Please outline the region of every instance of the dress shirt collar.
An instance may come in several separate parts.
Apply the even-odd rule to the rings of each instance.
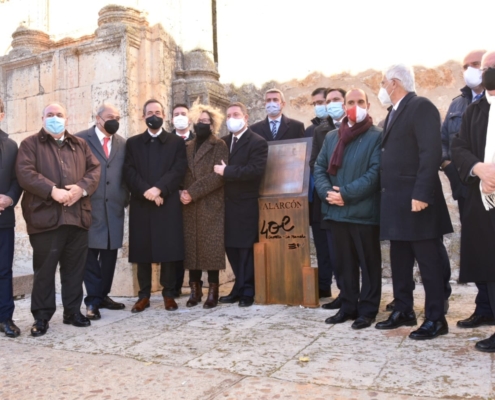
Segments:
[[[104,140],[107,136],[96,126],[95,127],[95,131],[98,138],[103,145]],[[112,136],[108,137],[109,141],[110,142],[112,142]]]
[[[162,132],[161,128],[160,131],[156,134],[151,133],[149,129],[148,128],[148,132],[151,137],[156,138],[162,133]]]

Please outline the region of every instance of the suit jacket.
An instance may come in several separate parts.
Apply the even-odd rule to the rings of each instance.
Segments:
[[[304,137],[304,125],[302,122],[289,118],[282,114],[280,125],[275,140],[273,137],[268,117],[263,120],[256,123],[249,127],[255,133],[262,137],[267,141],[295,139]]]
[[[230,154],[228,165],[224,171],[225,191],[225,247],[242,248],[250,248],[258,239],[258,231],[259,209],[258,202],[260,185],[266,166],[268,151],[268,146],[266,140],[247,128]],[[233,134],[223,137],[230,153]]]
[[[464,207],[461,236],[461,256],[459,280],[463,282],[495,282],[495,265],[493,261],[495,257],[495,223],[495,210],[487,211],[482,203],[480,189],[480,178],[471,176],[471,170],[477,162],[484,162],[486,139],[490,106],[485,97],[481,99],[471,104],[467,109],[463,117],[459,135],[453,139],[451,149],[453,163],[456,167],[463,183],[467,185],[467,194]]]
[[[187,166],[186,147],[183,139],[162,129],[161,135],[153,139],[147,131],[127,139],[124,169],[124,178],[131,193],[129,216],[129,261],[139,263],[169,262],[184,260],[184,254],[182,206],[180,201],[179,188],[184,178]],[[160,189],[164,204],[159,206],[144,197],[144,193],[153,186]]]
[[[18,148],[16,143],[11,139],[9,139],[7,134],[0,130],[0,193],[9,197],[13,200],[13,205],[6,208],[0,215],[0,229],[7,228],[13,228],[15,225],[15,218],[14,207],[17,203],[22,193],[22,190],[17,180],[15,170],[15,165]]]
[[[383,134],[381,154],[381,195],[380,232],[382,240],[394,240],[413,241],[437,238],[453,231],[439,176],[439,169],[442,154],[440,132],[441,122],[439,112],[430,101],[411,92],[402,99],[391,121],[389,113],[386,119]],[[428,203],[428,207],[419,212],[411,212],[411,203],[413,199]]]
[[[112,135],[112,143],[109,158],[106,157],[101,143],[93,126],[86,130],[80,132],[75,135],[85,140],[93,153],[100,163],[101,167],[101,174],[98,187],[91,197],[92,213],[92,224],[88,232],[89,248],[98,249],[117,249],[121,247],[123,242],[124,218],[124,210],[129,202],[129,192],[125,184],[123,176],[123,170],[125,155],[125,148],[126,142],[124,138],[117,134]]]

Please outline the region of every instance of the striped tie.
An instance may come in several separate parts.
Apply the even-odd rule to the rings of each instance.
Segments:
[[[271,130],[273,138],[274,139],[276,138],[277,132],[277,121],[271,121],[272,126]]]

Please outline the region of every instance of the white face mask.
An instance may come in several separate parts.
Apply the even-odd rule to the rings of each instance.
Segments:
[[[384,106],[388,106],[393,104],[391,100],[390,96],[384,87],[381,87],[379,92],[378,94],[378,98],[382,105]]]
[[[245,121],[243,118],[239,119],[233,118],[229,118],[226,123],[227,125],[228,130],[233,133],[236,133],[240,131],[245,125]]]
[[[469,66],[464,73],[464,79],[467,86],[472,89],[480,85],[482,81],[482,71],[479,69]]]
[[[280,103],[274,102],[267,102],[265,106],[266,111],[269,116],[276,116],[280,113],[281,109],[281,107]]]
[[[178,130],[182,130],[187,128],[189,125],[189,120],[187,116],[180,115],[173,117],[173,123],[174,127]]]
[[[362,108],[359,106],[357,106],[356,109],[356,123],[360,123],[361,122],[366,118],[367,114],[367,109],[363,108]]]

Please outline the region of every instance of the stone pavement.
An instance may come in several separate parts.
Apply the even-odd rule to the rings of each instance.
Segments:
[[[88,328],[77,328],[62,324],[61,304],[50,324],[50,329],[44,337],[34,338],[28,334],[32,323],[29,298],[17,301],[14,318],[22,331],[22,336],[14,340],[0,336],[0,400],[46,399],[216,399],[439,399],[495,399],[495,356],[474,351],[475,340],[489,337],[495,330],[494,326],[465,331],[456,327],[455,322],[470,315],[474,307],[475,286],[455,284],[448,319],[451,333],[433,341],[417,342],[406,338],[412,328],[403,327],[392,331],[379,331],[373,328],[353,332],[349,322],[331,327],[323,322],[334,311],[277,305],[265,306],[257,305],[243,310],[236,305],[222,305],[212,310],[205,310],[200,306],[189,309],[185,307],[187,296],[181,296],[178,312],[165,312],[160,295],[152,295],[152,307],[140,314],[129,313],[135,299],[121,298],[127,308],[122,311],[102,310],[102,319]],[[416,285],[416,311],[421,321],[424,296],[422,286]],[[382,310],[392,297],[390,283],[383,287]],[[229,285],[222,285],[221,290],[225,295],[230,289]],[[377,319],[386,319],[387,313],[381,312]]]

